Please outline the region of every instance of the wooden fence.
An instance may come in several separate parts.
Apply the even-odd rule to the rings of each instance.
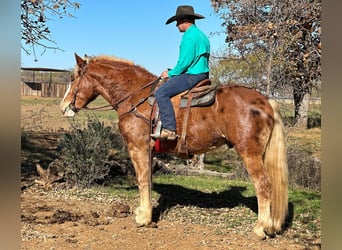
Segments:
[[[24,96],[30,96],[47,97],[62,98],[64,95],[67,89],[67,84],[63,83],[48,83],[28,82],[21,82],[21,95]]]

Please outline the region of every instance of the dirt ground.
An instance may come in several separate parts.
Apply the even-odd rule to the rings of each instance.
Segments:
[[[39,179],[34,166],[34,159],[40,152],[28,149],[22,149],[22,179],[21,210],[21,228],[22,244],[21,249],[100,249],[173,249],[304,249],[320,249],[320,239],[315,239],[314,235],[310,243],[301,241],[301,237],[294,236],[301,233],[289,228],[281,235],[261,241],[254,239],[252,233],[253,223],[249,222],[241,227],[233,227],[222,226],[213,219],[213,223],[202,223],[198,221],[185,220],[181,217],[171,216],[160,219],[156,227],[136,227],[133,212],[138,202],[138,197],[131,202],[102,194],[88,194],[84,191],[70,190],[58,188],[47,189],[35,181]],[[45,134],[44,139],[40,138],[47,162],[52,158],[56,143],[56,139]],[[251,210],[248,208],[235,207],[224,210],[233,216],[242,209]],[[30,116],[29,107],[22,107],[22,117]],[[257,215],[252,211],[246,211],[254,218],[249,221],[255,221]],[[219,214],[212,213],[213,218]],[[21,126],[25,126],[26,118]],[[64,124],[59,124],[62,128]]]
[[[158,222],[157,228],[137,227],[134,221],[133,208],[129,205],[114,198],[104,197],[80,198],[78,195],[51,191],[44,191],[40,186],[32,186],[23,191],[21,198],[22,249],[320,249],[316,247],[310,247],[289,237],[292,232],[288,231],[283,235],[261,241],[254,239],[251,231],[253,225],[247,226],[243,231],[232,228],[223,228],[219,225],[205,225],[175,218],[171,220],[163,219]]]

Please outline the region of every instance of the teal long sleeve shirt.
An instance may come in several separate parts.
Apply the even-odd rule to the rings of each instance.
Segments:
[[[171,77],[185,73],[188,74],[198,74],[205,73],[209,72],[209,63],[210,47],[210,43],[208,38],[201,30],[200,31],[194,23],[184,33],[180,45],[179,53],[179,57],[176,66],[172,69],[168,71],[168,76]]]

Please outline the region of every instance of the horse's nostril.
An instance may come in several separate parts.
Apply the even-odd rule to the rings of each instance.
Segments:
[[[72,111],[76,113],[77,111],[77,109],[74,103],[70,103],[69,106],[69,107]]]

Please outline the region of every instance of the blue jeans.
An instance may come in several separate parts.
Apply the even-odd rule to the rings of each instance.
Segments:
[[[171,78],[160,86],[155,93],[157,103],[159,108],[160,118],[162,123],[162,127],[166,129],[176,131],[176,122],[175,115],[172,104],[170,98],[182,92],[191,88],[196,85],[200,81],[208,78],[210,74],[206,73],[201,74],[195,74],[197,75],[189,74],[182,74]]]

